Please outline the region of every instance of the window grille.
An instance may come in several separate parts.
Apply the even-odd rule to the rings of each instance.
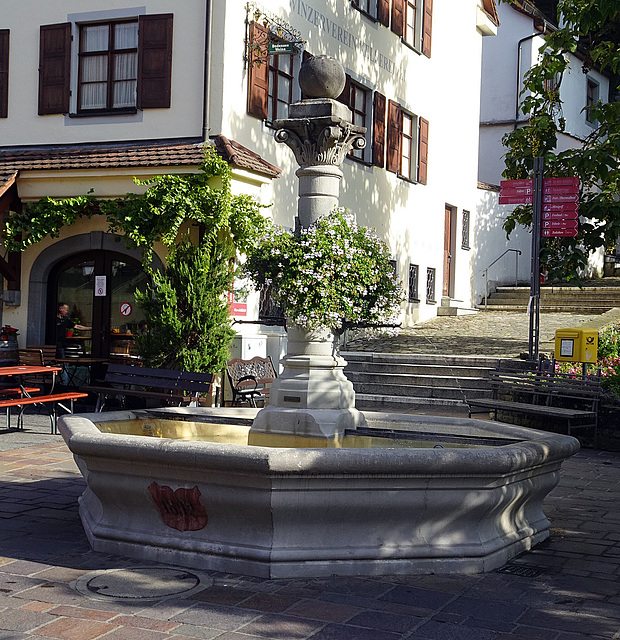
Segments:
[[[466,210],[463,210],[462,225],[462,249],[470,249],[470,212]]]
[[[426,300],[427,303],[435,303],[435,293],[436,271],[434,268],[427,268]]]
[[[260,289],[259,306],[259,320],[263,321],[265,324],[278,325],[284,326],[285,318],[282,308],[273,300],[271,295],[272,289],[271,284],[266,284]]]
[[[409,264],[409,276],[408,299],[409,302],[419,302],[419,291],[418,287],[419,277],[419,266],[414,264]]]

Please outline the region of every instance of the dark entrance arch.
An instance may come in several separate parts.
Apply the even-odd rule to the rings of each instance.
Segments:
[[[55,319],[59,302],[69,304],[69,315],[78,324],[92,327],[92,331],[73,336],[71,340],[76,349],[95,357],[108,358],[112,356],[120,358],[135,355],[133,336],[139,329],[139,324],[144,317],[135,300],[136,288],[144,292],[148,279],[138,260],[125,254],[106,250],[92,250],[74,254],[57,262],[50,271],[47,282],[46,344],[54,344],[56,337]]]

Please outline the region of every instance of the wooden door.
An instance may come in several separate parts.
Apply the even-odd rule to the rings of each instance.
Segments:
[[[443,284],[442,295],[445,297],[452,297],[453,271],[453,237],[454,233],[453,214],[453,209],[446,205],[445,210],[444,235],[444,250],[443,273]]]

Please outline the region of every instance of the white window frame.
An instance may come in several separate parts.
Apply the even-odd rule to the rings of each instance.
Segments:
[[[417,51],[421,51],[422,45],[422,28],[424,0],[404,0],[404,8],[405,14],[403,20],[403,31],[402,40]]]

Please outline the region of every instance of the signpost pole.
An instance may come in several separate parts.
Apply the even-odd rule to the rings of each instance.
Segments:
[[[529,360],[538,360],[539,346],[540,295],[540,251],[543,181],[545,160],[541,157],[535,157],[534,162],[533,194],[532,245],[531,268],[531,279],[529,313]]]

